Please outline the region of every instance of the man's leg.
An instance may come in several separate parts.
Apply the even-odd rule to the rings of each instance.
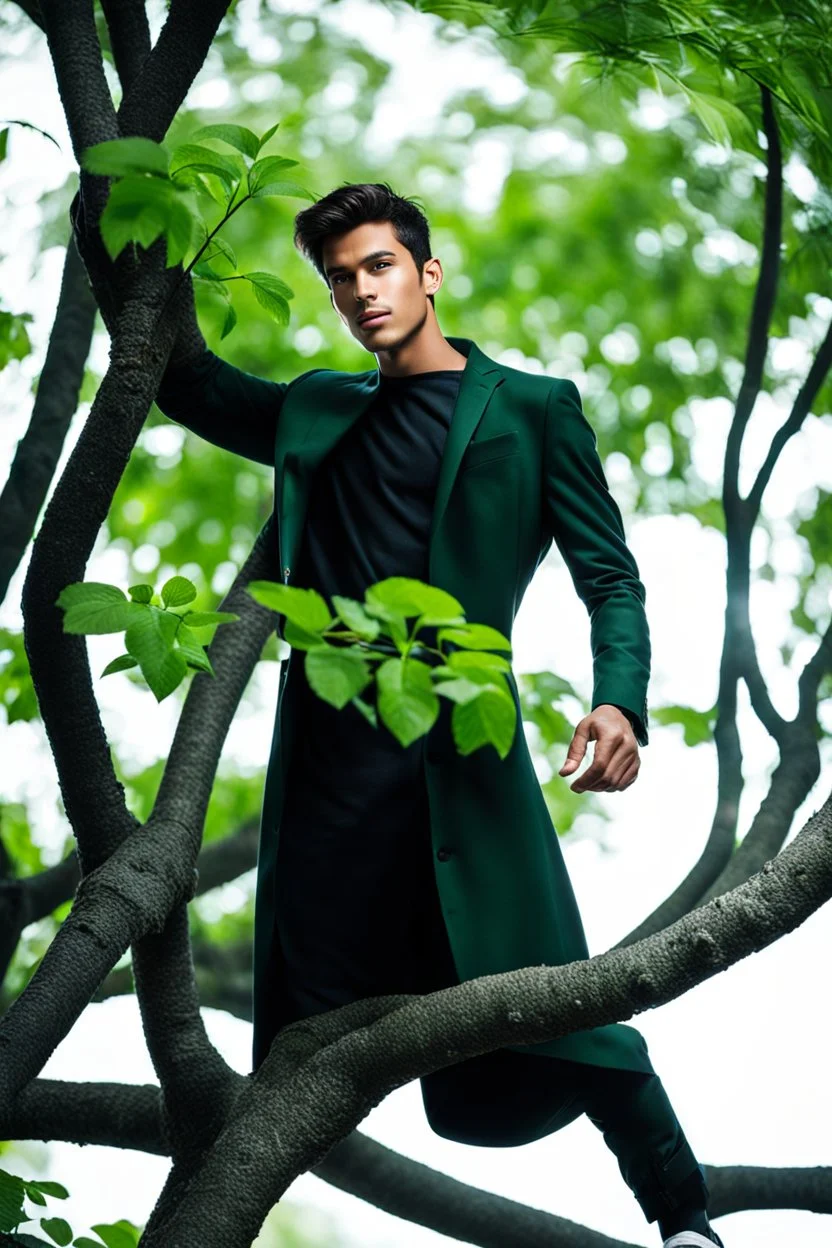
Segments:
[[[658,1076],[606,1068],[550,1057],[498,1050],[432,1073],[421,1080],[424,1106],[431,1128],[443,1137],[478,1146],[509,1147],[539,1139],[560,1129],[584,1112],[603,1133],[606,1144],[616,1156],[625,1181],[632,1190],[649,1223],[657,1220],[663,1240],[681,1230],[695,1230],[710,1236],[707,1214],[708,1190],[702,1170],[687,1141]]]
[[[658,1075],[567,1063],[575,1068],[574,1078],[580,1084],[579,1101],[590,1120],[603,1134],[605,1143],[616,1156],[623,1178],[633,1192],[649,1223],[657,1221],[663,1239],[683,1230],[694,1230],[707,1237],[712,1234],[707,1215],[708,1190],[704,1174],[686,1138]]]

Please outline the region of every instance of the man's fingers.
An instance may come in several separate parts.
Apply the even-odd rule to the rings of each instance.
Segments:
[[[609,791],[614,784],[614,777],[620,776],[632,759],[626,739],[623,735],[620,740],[608,737],[603,741],[596,744],[593,762],[584,774],[571,785],[572,790],[579,793],[590,791],[597,792]]]
[[[585,754],[589,738],[589,730],[583,719],[577,726],[567,752],[567,757],[559,773],[562,776],[570,774],[579,766]]]

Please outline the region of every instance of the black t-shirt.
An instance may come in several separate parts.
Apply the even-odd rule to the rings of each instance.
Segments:
[[[351,704],[339,711],[312,693],[305,680],[301,654],[297,651],[298,715],[279,837],[276,895],[278,928],[286,965],[289,1011],[298,1017],[385,992],[420,991],[456,981],[436,896],[422,758],[424,737],[404,748],[382,723],[375,729]],[[378,395],[318,469],[310,487],[306,526],[294,577],[296,586],[317,588],[330,602],[333,593],[362,600],[367,586],[394,574],[428,580],[428,540],[441,458],[463,370],[439,370],[398,378],[380,377]],[[364,695],[373,704],[372,685]]]

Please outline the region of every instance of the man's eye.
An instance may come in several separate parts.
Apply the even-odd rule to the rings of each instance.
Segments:
[[[387,267],[389,266],[389,262],[379,261],[381,262],[376,262],[376,264],[372,267],[377,267],[380,265]]]

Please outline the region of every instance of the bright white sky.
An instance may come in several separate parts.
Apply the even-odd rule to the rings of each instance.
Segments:
[[[823,952],[832,941],[832,910],[828,906],[794,934],[637,1023],[699,1159],[713,1164],[831,1165],[828,1131],[832,1094],[826,1072],[830,1018]],[[624,793],[600,797],[612,817],[603,848],[590,821],[563,846],[593,954],[608,948],[667,895],[695,862],[707,838],[715,792],[715,758],[709,744],[687,750],[678,730],[653,728],[638,783]],[[362,1125],[377,1139],[450,1174],[637,1244],[658,1244],[656,1226],[648,1227],[597,1131],[586,1118],[536,1144],[508,1151],[462,1147],[432,1135],[424,1119],[417,1084],[390,1096]],[[8,464],[30,416],[30,379],[40,368],[57,296],[62,260],[60,248],[36,257],[34,228],[39,194],[63,181],[72,161],[51,69],[42,51],[35,57],[5,61],[0,80],[4,110],[51,131],[63,150],[18,127],[11,134],[10,158],[0,169],[0,199],[5,225],[0,271],[1,306],[34,313],[35,357],[7,370],[0,395],[0,454]],[[681,703],[704,709],[714,703],[724,601],[723,539],[689,517],[634,519],[626,514],[627,474],[612,456],[607,473],[625,512],[630,542],[645,584],[654,652],[650,705]],[[524,87],[489,49],[436,48],[433,18],[402,9],[394,15],[366,0],[328,9],[326,19],[370,36],[388,26],[396,33],[373,49],[398,60],[372,128],[371,141],[392,151],[391,116],[421,132],[442,112],[447,84],[480,86],[509,104]],[[753,619],[761,660],[779,709],[793,715],[797,669],[782,669],[778,648],[788,636],[801,553],[786,521],[797,495],[816,486],[832,489],[832,419],[812,417],[782,455],[765,504],[782,533],[770,556],[779,580],[753,587]],[[168,1166],[165,1160],[103,1148],[27,1144],[3,1163],[23,1174],[54,1177],[69,1186],[72,1198],[60,1208],[79,1233],[93,1222],[147,1217]],[[539,570],[518,616],[513,637],[517,671],[555,669],[589,694],[591,685],[588,619],[555,552]],[[75,1079],[153,1080],[133,999],[117,999],[88,1009],[45,1067],[44,1075]],[[39,841],[56,857],[67,827],[57,812],[58,789],[42,732],[17,723],[5,732],[3,796],[28,802]],[[98,683],[103,720],[123,759],[138,767],[151,760],[174,729],[175,700],[161,704],[116,678]],[[328,1214],[364,1248],[407,1248],[450,1241],[391,1218],[307,1175],[293,1184],[288,1198]],[[735,1214],[717,1223],[727,1248],[820,1248],[829,1242],[829,1222],[819,1215],[785,1211]],[[233,726],[222,765],[265,771],[277,682],[276,665],[263,664],[253,682],[259,708]],[[717,402],[692,404],[691,433],[698,472],[717,490],[729,409]],[[743,833],[761,800],[776,752],[743,701],[741,717],[747,781],[739,822]],[[775,349],[785,399],[832,312],[829,300],[818,299]],[[471,149],[470,201],[498,194],[508,159],[490,143]],[[238,1070],[249,1069],[250,1026],[214,1011],[205,1011],[213,1039]],[[762,400],[750,424],[743,478],[759,463],[783,407]],[[86,579],[123,581],[123,560],[99,542]],[[253,5],[244,3],[252,62],[263,65],[279,56],[279,46],[257,33]],[[223,108],[225,93],[208,68],[195,88],[201,107]],[[0,612],[0,625],[20,627],[21,569]],[[97,673],[120,649],[116,638],[90,638],[92,670]],[[823,781],[798,814],[796,828],[821,804],[828,788],[830,745],[825,741]],[[297,18],[318,8],[315,0],[289,0],[271,6]],[[790,178],[796,193],[812,194],[809,174],[795,165]],[[506,352],[505,362],[538,371],[546,364]],[[644,127],[657,127],[656,99],[643,101]],[[82,412],[71,428],[61,467],[81,430]],[[93,348],[97,367],[106,362],[106,339]],[[570,373],[586,396],[588,380],[578,367]],[[829,583],[822,583],[818,603],[829,610]],[[475,317],[463,332],[483,343]],[[765,560],[765,541],[755,543],[755,562]],[[795,662],[804,663],[811,648],[801,645]],[[627,330],[609,350],[626,349]],[[716,237],[724,253],[739,244]],[[431,91],[425,90],[425,65],[431,66]],[[684,339],[671,347],[683,359]]]

